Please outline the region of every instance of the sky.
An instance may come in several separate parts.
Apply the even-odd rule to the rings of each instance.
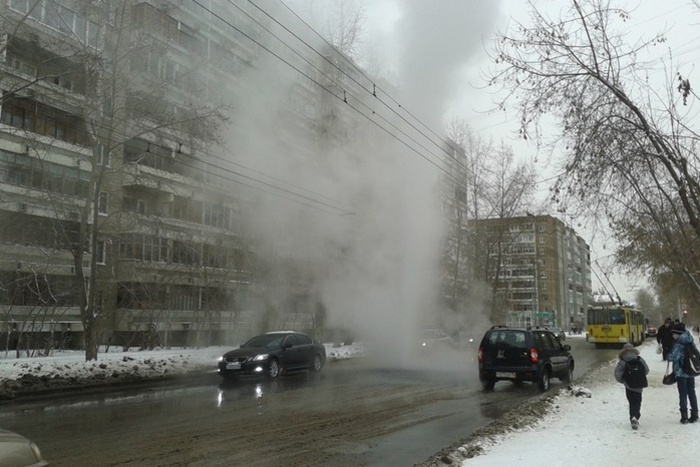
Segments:
[[[505,465],[524,467],[560,466],[565,467],[620,466],[650,467],[661,465],[692,465],[700,456],[700,446],[697,442],[700,424],[683,425],[679,424],[678,395],[676,386],[663,386],[661,382],[666,365],[655,352],[655,340],[649,339],[638,349],[650,368],[649,387],[644,390],[639,430],[631,430],[624,387],[612,378],[616,358],[589,374],[582,381],[576,380],[572,387],[579,396],[554,382],[548,395],[554,395],[552,409],[534,426],[512,430],[499,435],[483,436],[449,453],[450,458],[461,460],[461,467],[501,467]],[[183,349],[102,353],[98,362],[84,362],[83,353],[57,353],[55,357],[26,359],[0,358],[0,379],[16,379],[27,373],[82,378],[99,373],[110,374],[116,371],[129,371],[144,375],[154,375],[167,369],[170,374],[183,374],[214,369],[216,361],[226,348],[211,347],[200,349]],[[329,359],[343,359],[369,355],[370,348],[360,342],[350,346],[334,347],[330,344],[325,345]],[[481,446],[483,454],[467,460],[460,454],[475,445]],[[444,439],[446,447],[470,434],[455,432]],[[570,334],[567,339],[584,338]],[[32,433],[20,433],[30,438]]]

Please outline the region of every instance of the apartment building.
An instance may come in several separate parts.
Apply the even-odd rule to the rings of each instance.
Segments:
[[[9,348],[36,335],[57,345],[80,346],[84,340],[86,315],[101,332],[98,338],[118,345],[137,344],[133,338],[149,334],[163,344],[183,344],[204,333],[208,342],[218,342],[229,329],[254,326],[248,306],[255,283],[255,243],[242,220],[254,203],[231,176],[230,151],[212,144],[223,127],[224,114],[217,110],[247,91],[237,76],[255,67],[264,15],[240,0],[215,10],[216,2],[156,1],[9,0],[0,7],[3,32],[0,78],[3,88],[0,115],[0,306],[3,332]]]
[[[483,278],[494,287],[497,313],[494,319],[505,324],[521,326],[542,325],[560,326],[565,329],[580,328],[585,325],[586,311],[591,299],[591,274],[589,246],[574,230],[555,217],[546,215],[470,221],[481,255],[475,257],[474,265],[477,275]]]

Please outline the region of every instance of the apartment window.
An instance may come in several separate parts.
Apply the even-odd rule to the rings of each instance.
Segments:
[[[542,225],[539,225],[539,232],[546,232],[546,226],[544,224],[540,224]]]
[[[173,263],[188,265],[198,265],[200,257],[198,249],[198,245],[189,242],[177,241],[173,241],[172,260]]]
[[[102,192],[100,192],[98,196],[98,214],[103,215],[107,215],[108,211],[108,193]]]
[[[81,124],[79,118],[53,108],[28,99],[18,99],[8,98],[3,103],[0,119],[2,123],[75,144],[84,144],[84,135],[79,133],[78,128]]]
[[[2,114],[0,120],[2,123],[19,128],[31,128],[32,124],[31,113],[21,107],[7,103],[3,103],[2,110]]]
[[[204,223],[211,226],[223,228],[229,228],[230,209],[225,207],[221,205],[215,205],[206,203],[205,206],[204,219]]]
[[[97,149],[97,164],[106,167],[110,167],[110,151],[100,142]]]
[[[97,23],[87,20],[83,16],[71,9],[59,4],[53,0],[39,0],[38,5],[35,0],[10,0],[10,8],[22,14],[29,14],[30,17],[51,27],[70,37],[75,38],[88,45],[94,47],[98,47],[99,32],[100,28]]]
[[[86,197],[90,174],[75,167],[69,167],[35,159],[23,154],[0,150],[0,181],[11,185],[29,187],[72,196]]]
[[[11,67],[27,75],[36,76],[36,67],[32,64],[27,61],[23,58],[12,56],[8,54],[6,59],[6,63]]]
[[[102,265],[106,264],[106,243],[103,241],[97,241],[94,254],[95,254],[96,258],[96,263]]]
[[[539,242],[540,244],[544,244],[546,242],[546,238],[544,236],[540,236],[539,238]]]
[[[146,214],[146,204],[145,200],[134,198],[128,197],[124,197],[123,202],[123,206],[124,210],[141,214]]]

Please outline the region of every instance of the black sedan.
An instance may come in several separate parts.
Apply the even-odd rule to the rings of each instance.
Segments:
[[[282,374],[297,370],[310,370],[316,372],[320,371],[326,360],[325,346],[304,333],[292,332],[271,332],[254,337],[236,349],[225,353],[220,359],[218,365],[219,374],[226,378],[241,375],[255,375],[275,378]]]

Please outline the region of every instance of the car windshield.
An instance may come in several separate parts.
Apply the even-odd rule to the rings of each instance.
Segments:
[[[277,334],[267,334],[252,338],[241,346],[241,348],[252,348],[256,347],[269,348],[279,348],[285,336]]]

